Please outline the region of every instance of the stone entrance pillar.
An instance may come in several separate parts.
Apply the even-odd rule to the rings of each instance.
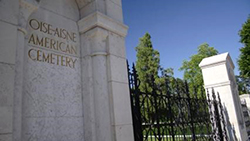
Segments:
[[[127,27],[122,22],[122,13],[120,0],[112,0],[104,1],[100,0],[98,1],[94,1],[83,8],[81,11],[89,10],[88,8],[95,4],[103,6],[102,4],[106,2],[106,12],[101,8],[84,17],[78,22],[81,41],[81,56],[83,101],[84,121],[84,135],[86,141],[133,141],[133,132],[128,85],[126,65],[126,57],[125,52],[124,39],[127,33]]]
[[[1,31],[0,36],[0,141],[25,141],[29,140],[48,141],[133,141],[133,132],[127,73],[124,39],[127,33],[127,27],[123,23],[121,0],[7,0],[0,0],[0,27]]]
[[[202,71],[205,88],[211,91],[213,87],[215,91],[219,93],[221,98],[221,103],[224,105],[225,117],[227,121],[226,126],[228,130],[228,132],[230,136],[230,140],[235,140],[244,141],[248,140],[246,130],[242,113],[241,103],[239,98],[236,81],[235,80],[234,69],[234,65],[228,53],[224,53],[222,54],[210,57],[203,59],[199,65],[201,67]],[[237,139],[234,139],[234,131],[236,136]]]

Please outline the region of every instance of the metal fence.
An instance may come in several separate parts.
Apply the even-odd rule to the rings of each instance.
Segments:
[[[219,97],[217,97],[213,90],[211,99],[208,93],[207,98],[204,93],[199,99],[196,94],[190,94],[189,89],[187,83],[182,87],[177,84],[175,88],[170,88],[168,84],[167,78],[164,90],[156,85],[153,78],[149,80],[150,85],[152,90],[150,92],[144,91],[144,92],[139,89],[140,82],[137,75],[134,65],[133,66],[131,72],[128,65],[129,84],[130,90],[132,113],[133,120],[134,134],[135,141],[210,141],[214,140],[219,141],[228,140],[225,125],[223,110]]]

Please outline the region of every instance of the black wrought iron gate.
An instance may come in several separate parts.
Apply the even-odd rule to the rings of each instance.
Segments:
[[[212,94],[212,98],[207,99],[204,95],[198,98],[195,94],[190,95],[187,84],[186,82],[183,88],[177,85],[175,89],[171,89],[168,84],[167,79],[166,81],[165,90],[162,90],[155,85],[153,79],[151,80],[152,92],[143,92],[139,90],[139,81],[137,77],[136,71],[133,65],[131,73],[128,66],[128,71],[131,100],[132,114],[134,131],[134,135],[135,141],[208,141],[212,140],[219,141],[228,140],[225,125],[222,106],[220,102],[220,99],[216,100],[216,96],[214,92]]]

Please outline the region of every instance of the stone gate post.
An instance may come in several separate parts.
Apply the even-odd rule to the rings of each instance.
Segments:
[[[121,4],[121,0],[94,0],[87,4],[83,4],[80,8],[81,18],[78,22],[81,43],[81,60],[83,103],[84,125],[84,135],[85,141],[134,141],[131,111],[130,102],[128,82],[125,48],[125,35],[126,37],[128,27],[123,24],[123,20]]]
[[[203,76],[205,90],[206,89],[210,91],[213,87],[216,93],[217,91],[220,95],[222,104],[224,105],[226,119],[227,121],[226,126],[228,130],[229,135],[231,139],[229,140],[232,140],[234,132],[235,132],[236,138],[240,141],[244,141],[248,140],[246,130],[242,113],[242,110],[240,101],[238,93],[237,86],[234,73],[234,65],[229,54],[230,53],[222,53],[224,54],[217,55],[203,59],[199,65],[201,67]]]

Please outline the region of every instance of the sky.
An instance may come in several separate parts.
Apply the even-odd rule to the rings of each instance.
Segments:
[[[122,0],[122,3],[124,22],[129,28],[125,43],[126,45],[126,52],[129,63],[136,62],[136,54],[135,47],[139,44],[139,40],[147,31],[151,36],[151,40],[154,48],[160,52],[160,64],[165,68],[174,68],[175,77],[183,78],[183,71],[178,70],[182,65],[183,60],[189,60],[190,56],[197,53],[197,47],[203,43],[208,43],[210,46],[215,48],[220,53],[230,52],[229,53],[235,65],[235,75],[239,74],[237,62],[237,59],[240,53],[239,49],[243,46],[239,41],[240,39],[238,33],[244,23],[250,14],[250,0]]]

